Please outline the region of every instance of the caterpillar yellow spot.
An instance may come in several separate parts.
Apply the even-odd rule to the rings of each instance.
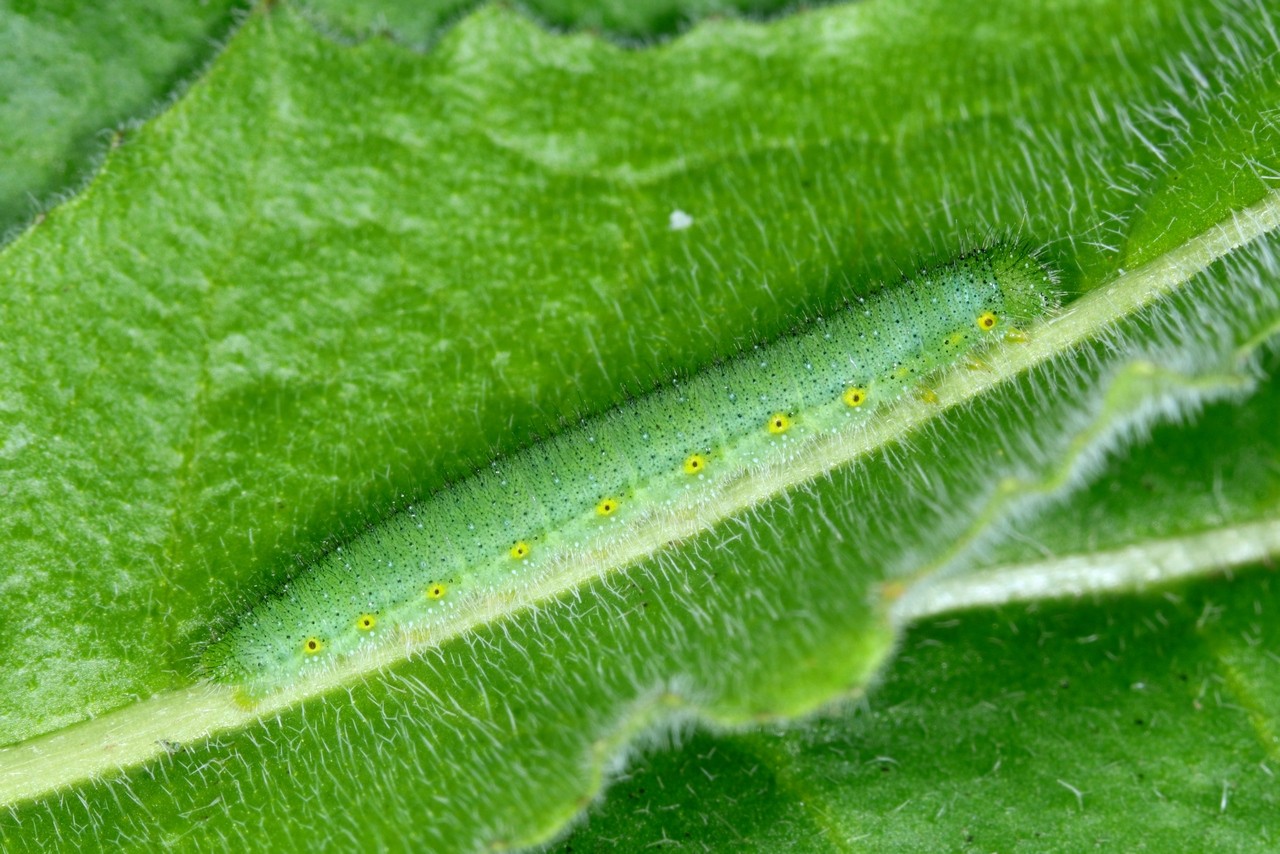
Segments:
[[[851,408],[857,408],[863,405],[867,399],[867,393],[866,389],[859,387],[849,387],[844,392],[841,398],[845,405]]]
[[[775,413],[767,420],[767,428],[770,433],[776,435],[780,435],[785,433],[792,427],[792,419],[786,413]]]
[[[1058,304],[1053,277],[1023,246],[996,243],[821,315],[822,320],[671,382],[669,377],[617,409],[570,420],[559,434],[527,444],[525,436],[509,437],[520,449],[451,484],[432,484],[427,496],[343,543],[234,618],[228,631],[201,653],[205,674],[256,695],[284,689],[320,669],[364,666],[355,657],[376,648],[379,662],[444,636],[479,613],[498,613],[527,590],[563,589],[582,569],[581,555],[617,555],[636,543],[664,546],[666,508],[692,520],[721,518],[735,486],[747,478],[762,479],[740,494],[768,494],[770,473],[804,463],[821,441],[892,415],[894,407],[932,400],[941,375],[981,361],[999,364],[1005,342],[1027,340],[1024,331]]]

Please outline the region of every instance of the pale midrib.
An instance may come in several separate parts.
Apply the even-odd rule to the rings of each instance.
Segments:
[[[890,611],[895,625],[903,626],[928,617],[963,609],[1054,598],[1071,598],[1118,590],[1136,590],[1210,572],[1257,563],[1280,552],[1280,518],[1145,542],[1107,551],[1061,556],[1037,562],[992,567],[951,577],[923,581],[897,601]]]
[[[728,486],[715,501],[682,513],[656,514],[649,523],[607,550],[579,554],[539,583],[491,601],[451,624],[449,637],[499,619],[530,604],[553,597],[640,560],[671,543],[692,536],[796,486],[845,465],[917,429],[950,408],[963,403],[1086,340],[1145,305],[1173,291],[1225,254],[1280,227],[1280,192],[1272,192],[1257,203],[1158,258],[1076,301],[1070,308],[1037,329],[1026,344],[1006,347],[990,370],[953,372],[935,388],[936,401],[906,401],[869,426],[813,439],[783,467],[765,467]],[[410,646],[391,644],[267,697],[249,709],[237,700],[234,688],[204,684],[161,695],[58,732],[0,749],[0,803],[8,804],[142,763],[178,746],[275,715],[283,709],[323,694],[404,657],[414,648],[438,645],[447,636],[435,631]],[[1181,575],[1222,566],[1221,554],[1209,549],[1203,565],[1183,568]],[[900,607],[937,608],[942,601],[905,596]],[[1099,584],[1112,577],[1121,588],[1132,584],[1132,578],[1098,572],[1092,580]],[[975,583],[968,577],[935,588],[961,600],[956,585]],[[1042,595],[1057,595],[1062,590],[1046,590]]]

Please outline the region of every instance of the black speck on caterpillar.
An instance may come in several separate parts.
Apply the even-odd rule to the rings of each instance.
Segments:
[[[213,679],[240,687],[250,696],[271,692],[351,659],[441,635],[443,626],[511,599],[513,591],[548,583],[577,554],[604,553],[664,508],[705,504],[750,470],[794,461],[816,437],[863,426],[907,395],[929,400],[928,382],[947,369],[978,363],[977,354],[1003,338],[1017,340],[1028,323],[1054,309],[1059,301],[1053,274],[1020,244],[996,243],[851,303],[797,331],[638,398],[515,453],[397,513],[311,564],[289,583],[246,612],[202,656],[203,669]]]

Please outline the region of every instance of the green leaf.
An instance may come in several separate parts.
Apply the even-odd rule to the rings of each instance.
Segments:
[[[1212,572],[1229,537],[1247,545],[1230,563],[1253,564],[1276,552],[1274,455],[1224,504],[1172,484],[1102,536],[1055,540],[1060,506],[1113,518],[1097,477],[1102,460],[1128,461],[1154,424],[1199,410],[1270,413],[1268,338],[1280,325],[1276,280],[1277,67],[1274,11],[1247,3],[1094,2],[1048,7],[1008,2],[978,11],[922,2],[840,5],[768,22],[707,22],[663,46],[630,51],[588,35],[558,36],[506,8],[482,7],[421,55],[388,41],[336,44],[288,4],[255,14],[182,99],[113,152],[95,181],[0,253],[0,455],[9,642],[0,655],[0,780],[11,810],[0,826],[6,846],[79,845],[509,847],[551,839],[591,800],[634,739],[692,725],[736,728],[790,718],[865,691],[897,643],[903,651],[866,702],[906,695],[1018,709],[1028,658],[949,679],[992,623],[1023,618],[1013,599],[1132,588],[1143,577],[1105,570],[1110,559],[1198,541],[1176,574],[1157,565],[1150,582]],[[305,558],[384,512],[403,494],[438,488],[578,413],[600,411],[673,371],[695,368],[927,261],[945,259],[993,234],[1016,234],[1041,246],[1074,298],[1065,313],[983,370],[959,373],[826,461],[826,476],[707,521],[708,529],[624,566],[599,567],[559,595],[495,614],[469,631],[324,695],[307,686],[251,709],[194,673],[199,646]],[[803,745],[877,737],[867,723],[799,732],[795,774],[823,773]],[[1146,599],[1116,617],[1115,644],[1159,620]],[[872,831],[885,848],[911,829],[886,807]],[[1217,460],[1249,460],[1244,434],[1222,427]],[[1057,605],[1046,626],[1086,627],[1096,612]],[[827,824],[866,826],[841,788]],[[983,602],[1010,610],[973,612],[952,633],[939,612]],[[998,796],[1031,811],[1048,801],[1015,783]],[[1125,708],[1093,684],[1079,710]],[[895,731],[904,755],[930,756],[931,741]],[[993,808],[993,840],[1017,830]],[[1156,644],[1146,661],[1173,661],[1174,649]],[[767,736],[732,735],[746,752]]]
[[[952,619],[926,621],[906,633],[894,665],[861,709],[795,730],[689,737],[681,750],[648,756],[611,789],[600,810],[557,851],[638,850],[667,841],[692,843],[714,850],[847,850],[852,843],[883,850],[1007,850],[1021,846],[1060,850],[1186,847],[1188,837],[1211,850],[1268,850],[1277,836],[1276,741],[1277,664],[1257,647],[1274,651],[1277,595],[1272,573],[1255,573],[1226,585],[1220,579],[1149,597],[966,612]]]
[[[107,4],[5,0],[0,3],[0,157],[0,235],[34,215],[37,207],[83,180],[123,123],[153,111],[215,51],[214,39],[223,37],[230,27],[233,12],[244,5],[236,0],[160,4],[146,0],[121,0]]]
[[[703,17],[729,13],[762,15],[801,5],[785,0],[528,0],[522,4],[529,14],[557,27],[603,30],[621,38],[636,39],[670,34]],[[309,0],[301,7],[317,23],[348,38],[386,31],[398,39],[417,46],[429,45],[437,39],[443,27],[461,18],[464,13],[483,5],[479,0],[439,0],[433,3],[422,3],[411,0],[369,0],[355,4],[345,0]]]

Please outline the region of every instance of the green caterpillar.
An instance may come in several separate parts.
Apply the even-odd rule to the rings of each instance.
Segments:
[[[924,382],[1057,306],[1054,276],[1023,246],[999,242],[858,300],[796,332],[687,377],[512,454],[406,508],[323,557],[249,611],[203,653],[204,668],[214,678],[260,694],[365,652],[432,636],[433,628],[559,570],[571,556],[596,553],[661,512],[695,509],[752,470],[783,464],[805,453],[807,441],[835,431],[855,429],[907,394],[928,388]]]

